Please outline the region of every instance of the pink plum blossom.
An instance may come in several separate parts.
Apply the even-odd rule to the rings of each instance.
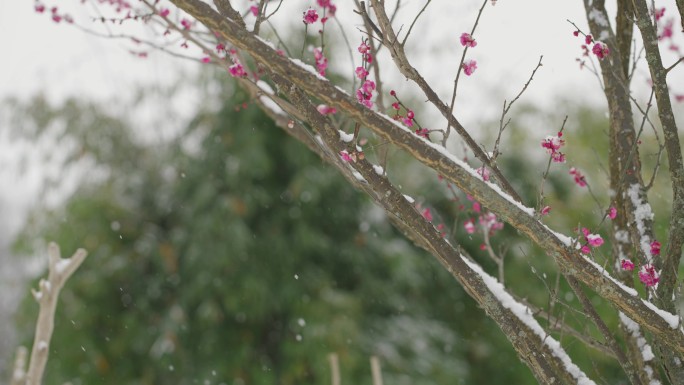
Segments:
[[[551,210],[551,208],[550,206],[546,206],[541,209],[540,213],[542,216],[545,215],[549,214]]]
[[[473,219],[469,219],[464,223],[464,227],[467,233],[470,234],[472,234],[476,231]]]
[[[673,19],[669,19],[665,25],[663,27],[662,33],[658,35],[658,40],[660,40],[669,39],[673,37]]]
[[[562,138],[561,140],[562,134],[560,131],[557,136],[548,136],[541,141],[541,146],[546,149],[547,153],[551,155],[552,161],[559,163],[565,162],[565,154],[564,154],[558,150],[566,143]]]
[[[422,211],[422,215],[428,222],[432,222],[433,219],[430,208],[426,208]]]
[[[329,105],[323,104],[321,104],[317,106],[317,111],[323,115],[329,115],[334,114],[337,112],[336,108],[328,106]]]
[[[489,181],[490,179],[490,172],[485,166],[479,167],[481,168],[476,169],[477,174],[481,176],[484,181]]]
[[[608,47],[605,43],[599,41],[594,44],[592,51],[599,59],[603,59],[609,55],[610,51]]]
[[[466,60],[462,65],[463,70],[466,75],[469,76],[473,74],[477,68],[477,62],[474,60]]]
[[[355,71],[356,75],[358,78],[363,80],[364,79],[368,76],[369,73],[364,67],[360,66],[358,67],[357,67]]]
[[[314,48],[313,52],[314,54],[315,63],[319,73],[321,76],[325,76],[325,72],[328,66],[328,61],[326,57],[324,55],[321,49],[322,48]]]
[[[653,255],[660,255],[661,249],[661,244],[659,241],[655,240],[650,244],[650,253]]]
[[[343,161],[348,162],[352,162],[353,160],[349,153],[345,150],[341,150],[339,154]]]
[[[498,220],[497,216],[493,213],[489,212],[489,213],[482,215],[479,219],[481,224],[487,229],[493,231],[500,230],[504,228],[504,224]]]
[[[614,207],[610,207],[608,214],[608,217],[612,220],[616,218],[617,214],[617,209]]]
[[[318,13],[313,9],[308,9],[303,15],[303,22],[308,25],[308,24],[312,24],[316,22],[318,19]]]
[[[246,71],[245,71],[243,66],[239,63],[234,63],[236,64],[231,65],[228,70],[231,76],[236,77],[246,77],[247,75]]]
[[[590,234],[586,236],[587,241],[591,247],[598,247],[600,246],[605,242],[599,234]]]
[[[477,213],[480,213],[481,211],[481,204],[479,202],[475,201],[474,201],[472,206],[472,210]]]
[[[160,11],[160,16],[165,17],[166,17],[170,14],[170,10],[167,8],[162,8]]]
[[[371,100],[374,89],[375,90],[376,86],[374,82],[370,80],[366,80],[358,90],[357,89],[356,96],[358,101],[362,104],[369,108],[371,108],[373,104]]]
[[[659,281],[659,274],[655,271],[655,267],[651,264],[647,264],[642,266],[642,267],[638,274],[640,280],[645,286],[650,287],[655,286]]]
[[[473,37],[468,33],[462,33],[460,37],[460,41],[461,45],[468,47],[474,48],[477,44],[477,43]]]
[[[337,8],[334,4],[332,4],[331,0],[317,0],[318,5],[328,12],[330,16],[334,16]]]
[[[579,186],[582,187],[586,187],[587,185],[585,178],[579,170],[578,170],[574,167],[572,167],[569,171],[570,174],[573,175],[575,183]]]
[[[631,260],[627,259],[622,259],[621,262],[621,268],[624,270],[628,271],[632,271],[634,268],[635,267],[633,262]]]

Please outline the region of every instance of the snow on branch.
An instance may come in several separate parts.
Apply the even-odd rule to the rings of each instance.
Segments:
[[[532,315],[532,311],[528,307],[521,303],[516,301],[494,277],[486,273],[480,266],[461,255],[463,260],[473,271],[479,275],[490,291],[499,301],[503,306],[508,309],[522,322],[526,325],[540,338],[543,343],[552,353],[556,357],[561,360],[567,371],[577,380],[577,384],[582,385],[586,385],[595,384],[595,382],[588,378],[582,370],[574,364],[569,356],[562,347],[559,342],[549,335],[536,320]]]

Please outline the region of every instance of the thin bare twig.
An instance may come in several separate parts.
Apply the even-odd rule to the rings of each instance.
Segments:
[[[500,153],[499,150],[501,136],[503,132],[508,125],[510,121],[510,119],[504,123],[504,119],[510,110],[512,106],[522,95],[526,90],[531,83],[537,71],[542,65],[543,55],[541,55],[538,63],[532,72],[529,78],[521,90],[514,98],[510,103],[504,101],[502,113],[500,121],[499,131],[495,143],[491,160],[492,164],[496,164],[496,160]]]
[[[455,104],[459,79],[462,71],[465,58],[468,51],[468,45],[466,45],[462,54],[458,67],[456,77],[454,81],[454,86],[453,90],[450,104],[449,115],[453,115]],[[476,29],[484,9],[487,4],[489,0],[484,0],[479,10],[474,24],[471,30],[470,35],[474,35]],[[446,132],[442,140],[442,145],[445,146],[450,135],[451,125],[451,121],[447,118],[447,123]]]
[[[427,0],[425,4],[415,17],[410,26],[404,38],[401,43],[402,47],[403,46],[405,45],[407,40],[410,35],[413,28],[417,21],[424,12],[432,0]]]

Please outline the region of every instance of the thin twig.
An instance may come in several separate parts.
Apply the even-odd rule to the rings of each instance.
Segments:
[[[456,77],[454,81],[454,86],[451,99],[450,106],[449,115],[453,115],[454,110],[458,84],[460,76],[466,55],[468,51],[468,45],[466,45],[462,54],[458,67]],[[485,6],[486,6],[489,0],[484,0],[479,10],[474,24],[469,35],[473,36],[477,27]],[[450,135],[451,125],[451,121],[447,118],[447,125],[446,132],[442,140],[442,145],[446,147],[447,141]]]
[[[425,4],[416,16],[412,22],[405,36],[405,37],[400,44],[403,46],[405,45],[407,40],[410,35],[413,28],[417,21],[424,12],[432,0],[427,0]]]
[[[505,116],[507,115],[510,110],[512,106],[521,96],[526,90],[531,83],[537,71],[542,65],[543,55],[541,55],[538,63],[532,72],[529,78],[521,90],[514,98],[511,102],[507,104],[505,100],[504,102],[502,114],[500,120],[500,125],[498,134],[495,143],[491,160],[494,165],[497,158],[500,153],[499,148],[501,136],[503,132],[508,125],[510,121],[510,119],[504,123]]]

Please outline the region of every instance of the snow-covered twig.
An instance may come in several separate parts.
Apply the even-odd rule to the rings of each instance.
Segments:
[[[32,290],[33,296],[39,304],[40,308],[36,326],[33,346],[31,354],[29,367],[26,376],[26,385],[37,385],[41,384],[44,371],[48,359],[50,342],[54,327],[54,319],[59,293],[68,279],[84,260],[88,253],[83,249],[78,249],[70,258],[62,259],[57,244],[51,242],[48,247],[48,278],[39,280],[39,290]]]

